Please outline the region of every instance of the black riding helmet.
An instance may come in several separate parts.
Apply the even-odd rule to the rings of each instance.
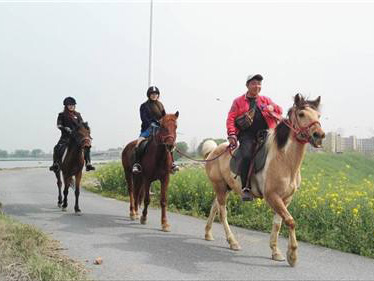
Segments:
[[[152,86],[148,88],[147,93],[147,97],[150,98],[151,93],[158,93],[156,94],[160,95],[159,89],[155,86]]]
[[[64,99],[63,104],[65,106],[72,105],[76,105],[76,100],[72,97],[68,97]]]

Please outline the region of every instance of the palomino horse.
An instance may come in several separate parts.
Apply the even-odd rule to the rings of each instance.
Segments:
[[[69,187],[75,185],[75,205],[74,209],[76,214],[80,214],[81,212],[78,201],[80,193],[80,183],[82,175],[82,171],[84,164],[84,149],[91,147],[91,142],[90,131],[87,123],[82,123],[75,128],[72,132],[71,136],[70,141],[65,151],[60,165],[60,169],[55,172],[59,194],[58,197],[58,206],[61,207],[62,205],[62,211],[66,211],[68,205],[67,200]],[[64,198],[62,202],[61,188],[62,184],[60,171],[62,173],[64,184],[64,192],[63,190]],[[73,175],[75,178],[75,182],[74,184]]]
[[[126,145],[122,153],[122,162],[128,187],[130,199],[130,218],[134,220],[139,218],[138,209],[144,197],[144,207],[141,219],[141,224],[146,224],[147,216],[147,209],[150,202],[150,186],[153,181],[160,180],[161,184],[161,195],[160,202],[162,211],[161,220],[162,230],[166,232],[170,231],[170,226],[167,221],[166,211],[167,205],[167,191],[172,164],[171,150],[175,147],[177,123],[179,113],[178,111],[174,114],[166,114],[160,121],[160,126],[155,134],[151,136],[148,142],[145,154],[140,162],[143,171],[137,175],[132,174],[133,157],[136,141],[133,141]]]
[[[287,261],[292,266],[296,265],[298,247],[295,230],[295,221],[287,209],[292,199],[294,193],[300,185],[301,181],[300,169],[308,142],[315,147],[320,147],[325,134],[320,125],[318,108],[320,103],[320,97],[313,101],[304,99],[301,95],[297,94],[294,99],[294,104],[288,113],[288,118],[280,122],[275,129],[269,131],[269,136],[265,144],[268,150],[265,167],[251,178],[251,185],[254,196],[258,198],[264,198],[275,213],[270,238],[270,247],[272,251],[272,259],[283,262],[284,258],[278,247],[278,236],[283,220],[289,229],[289,241],[287,255]],[[229,153],[225,153],[219,158],[206,164],[206,172],[213,186],[216,196],[212,205],[210,213],[205,230],[205,240],[213,240],[212,229],[212,223],[218,211],[224,228],[226,237],[231,249],[239,250],[240,246],[230,229],[227,219],[226,201],[228,196],[228,192],[232,190],[239,194],[242,194],[240,177],[236,177],[230,170],[230,160],[233,156]],[[217,146],[215,142],[209,140],[204,143],[202,151],[204,156],[208,159],[212,159],[227,149],[227,142]]]

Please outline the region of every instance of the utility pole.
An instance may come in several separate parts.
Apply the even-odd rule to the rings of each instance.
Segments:
[[[149,68],[148,83],[148,87],[152,86],[153,82],[153,0],[150,0],[150,28],[149,47]]]

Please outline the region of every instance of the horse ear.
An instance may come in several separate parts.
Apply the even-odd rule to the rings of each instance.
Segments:
[[[298,106],[297,107],[301,106],[304,102],[304,99],[300,93],[297,93],[294,98],[294,105]]]
[[[178,119],[179,115],[179,111],[178,110],[175,114],[175,115]]]
[[[320,104],[321,98],[321,96],[318,96],[318,98],[316,98],[316,100],[310,102],[312,106],[316,108],[317,110]]]

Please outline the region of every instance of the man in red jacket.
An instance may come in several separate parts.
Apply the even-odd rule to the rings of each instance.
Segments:
[[[238,139],[240,144],[239,148],[243,157],[240,170],[241,170],[242,192],[243,190],[242,199],[244,201],[249,201],[253,200],[253,196],[249,186],[246,186],[250,163],[255,145],[254,145],[256,137],[259,132],[276,126],[282,115],[282,108],[274,103],[269,97],[259,95],[261,89],[263,77],[259,74],[252,75],[249,75],[246,81],[247,92],[234,100],[228,115],[226,123],[228,138],[231,149],[235,149],[238,145]],[[247,114],[245,118],[243,116]]]

